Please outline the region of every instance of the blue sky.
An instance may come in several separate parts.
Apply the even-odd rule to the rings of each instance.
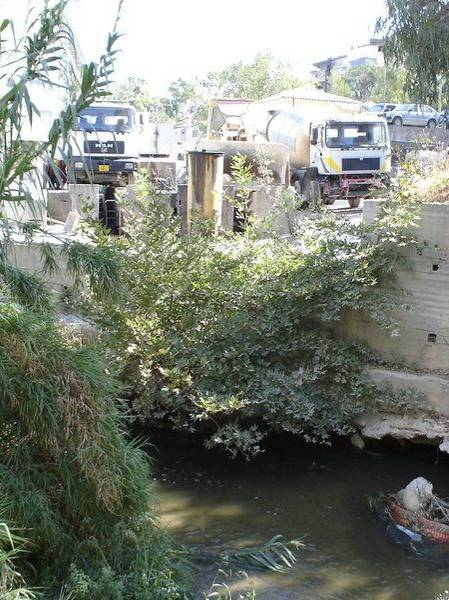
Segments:
[[[209,70],[222,67],[237,60],[249,61],[259,51],[270,50],[277,56],[291,63],[298,74],[314,61],[347,52],[352,45],[366,41],[373,33],[375,20],[384,10],[384,0],[279,0],[269,5],[257,0],[226,0],[221,2],[206,0],[124,0],[120,30],[124,35],[119,44],[122,51],[117,65],[116,80],[123,81],[129,75],[137,75],[147,79],[154,94],[162,94],[169,83],[179,77],[203,76]],[[79,44],[86,59],[95,59],[103,50],[106,38],[115,18],[118,0],[71,0],[68,11],[69,18],[77,36]],[[12,15],[20,26],[27,8],[38,5],[40,0],[0,0],[3,17]]]

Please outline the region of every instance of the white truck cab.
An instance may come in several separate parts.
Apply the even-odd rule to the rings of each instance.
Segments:
[[[385,119],[376,115],[362,113],[352,117],[347,116],[329,119],[319,123],[312,123],[310,133],[310,168],[315,169],[317,178],[320,185],[322,197],[329,200],[340,197],[348,198],[351,204],[357,204],[357,199],[366,195],[369,189],[386,181],[391,170],[391,152],[387,124]]]

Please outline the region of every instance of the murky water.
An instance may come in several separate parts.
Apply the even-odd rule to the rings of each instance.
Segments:
[[[179,541],[209,550],[260,544],[279,532],[291,539],[304,538],[312,547],[300,552],[297,566],[286,574],[251,572],[246,583],[229,582],[234,589],[256,589],[261,600],[288,599],[315,600],[433,600],[449,588],[449,559],[436,561],[419,558],[405,547],[396,543],[387,535],[384,523],[367,509],[365,496],[381,492],[395,491],[420,474],[433,481],[436,491],[443,495],[449,495],[449,460],[437,456],[434,450],[422,448],[386,450],[367,453],[344,447],[324,448],[298,445],[289,441],[279,441],[270,452],[249,463],[228,461],[191,443],[181,443],[174,438],[163,443],[155,441],[159,451],[155,453],[157,483],[163,522]],[[204,567],[194,576],[199,599],[209,586],[214,575],[214,570]]]

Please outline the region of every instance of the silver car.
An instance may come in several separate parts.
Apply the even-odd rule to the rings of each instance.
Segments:
[[[437,125],[439,117],[439,113],[430,106],[418,104],[404,104],[398,105],[393,110],[386,113],[385,117],[388,123],[397,126],[405,125],[435,128]]]
[[[378,104],[371,105],[367,110],[367,112],[374,113],[378,115],[379,116],[383,116],[387,113],[393,111],[397,105],[398,104],[392,103],[376,103]]]

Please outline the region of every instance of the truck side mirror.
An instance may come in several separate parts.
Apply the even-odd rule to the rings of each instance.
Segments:
[[[311,132],[311,139],[310,143],[313,145],[317,145],[318,141],[318,128],[314,127]]]

